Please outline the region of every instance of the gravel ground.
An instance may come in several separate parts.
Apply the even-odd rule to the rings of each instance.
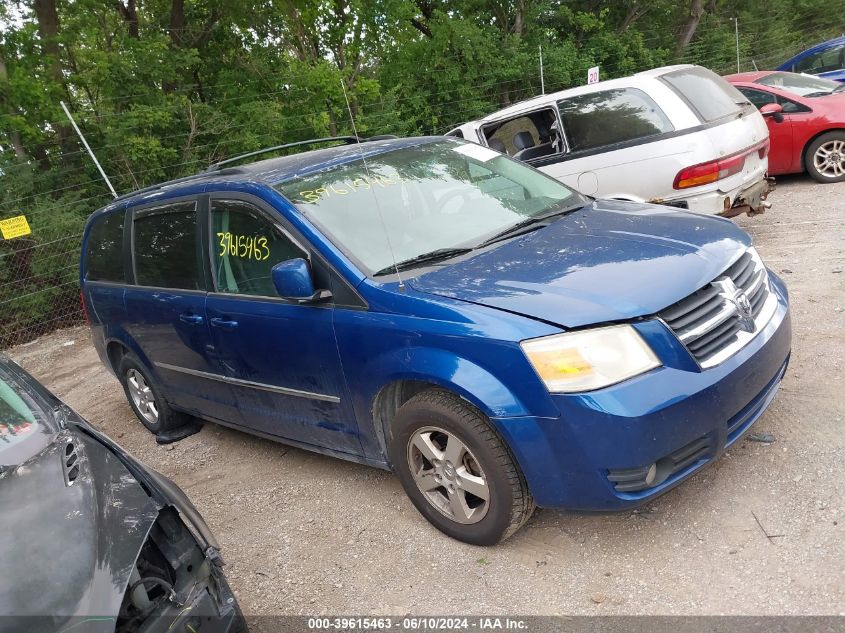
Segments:
[[[539,511],[519,534],[495,548],[476,548],[444,537],[418,515],[391,474],[307,452],[209,424],[199,434],[169,447],[159,447],[135,419],[117,382],[99,362],[85,329],[65,330],[12,350],[9,354],[95,425],[136,455],[180,484],[204,515],[221,541],[231,583],[246,614],[715,614],[843,614],[845,610],[845,504],[843,351],[845,347],[845,183],[821,186],[804,177],[784,178],[771,199],[774,207],[763,216],[737,220],[751,234],[766,262],[786,280],[791,292],[795,346],[791,366],[775,401],[753,430],[776,436],[773,444],[741,440],[720,461],[640,511],[608,515]]]

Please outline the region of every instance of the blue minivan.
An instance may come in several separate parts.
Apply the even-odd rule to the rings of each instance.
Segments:
[[[100,358],[120,379],[137,418],[153,433],[172,432],[196,417],[311,450],[395,471],[413,504],[434,526],[452,537],[475,544],[492,544],[516,532],[538,506],[584,510],[620,510],[642,504],[669,489],[717,458],[757,420],[774,397],[792,348],[787,291],[780,278],[765,268],[746,233],[727,220],[660,206],[586,198],[542,173],[490,149],[453,138],[429,137],[359,141],[352,137],[325,141],[330,147],[244,164],[244,157],[213,166],[201,174],[130,194],[93,213],[86,226],[81,261],[83,300]]]
[[[845,83],[845,35],[839,37],[823,42],[801,52],[778,66],[776,70],[810,74]]]

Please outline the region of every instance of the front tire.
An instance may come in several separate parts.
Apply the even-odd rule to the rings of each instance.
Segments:
[[[173,411],[162,396],[160,391],[149,375],[147,370],[134,354],[128,353],[121,360],[118,370],[118,374],[123,385],[126,396],[135,414],[146,429],[152,433],[157,434],[180,427],[190,421],[190,416],[180,412]]]
[[[810,176],[818,182],[829,183],[845,181],[845,132],[839,131],[833,131],[821,135],[807,147],[805,162],[807,170]]]
[[[440,389],[430,389],[414,396],[398,410],[392,424],[389,451],[392,462],[405,491],[419,512],[439,530],[458,540],[476,545],[492,545],[511,536],[529,519],[535,507],[523,475],[510,452],[484,415],[459,397]]]

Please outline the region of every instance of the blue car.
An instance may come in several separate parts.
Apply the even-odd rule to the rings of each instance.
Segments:
[[[845,35],[819,44],[800,53],[778,66],[776,70],[810,74],[820,76],[834,81],[845,82]]]
[[[101,360],[117,375],[138,418],[153,434],[177,433],[197,417],[282,442],[395,472],[419,512],[443,533],[470,543],[488,545],[514,534],[538,506],[584,510],[621,510],[650,501],[716,459],[758,419],[773,398],[787,366],[791,345],[787,290],[780,279],[764,267],[747,234],[727,220],[654,205],[589,199],[534,169],[490,149],[451,137],[336,141],[331,147],[245,164],[237,158],[194,176],[136,192],[92,214],[85,229],[81,266],[83,300]]]

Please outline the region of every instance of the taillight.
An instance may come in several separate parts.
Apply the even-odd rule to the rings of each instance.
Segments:
[[[84,295],[84,290],[80,290],[80,294],[81,308],[86,324],[90,325],[91,324],[86,305]]]
[[[741,172],[744,166],[746,155],[740,155],[697,165],[683,169],[677,175],[673,185],[674,189],[682,189],[711,183]]]
[[[769,149],[769,139],[766,140],[733,155],[682,169],[676,176],[673,185],[676,190],[708,184],[741,172],[744,167],[746,158],[756,151],[761,160],[767,156]]]

